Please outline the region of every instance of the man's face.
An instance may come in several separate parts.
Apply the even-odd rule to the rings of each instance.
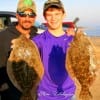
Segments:
[[[61,9],[51,8],[49,8],[45,13],[45,18],[48,24],[49,28],[54,29],[56,29],[62,27],[62,22],[64,18],[65,14],[64,13]]]
[[[35,21],[36,17],[34,14],[34,12],[33,14],[31,10],[27,10],[21,13],[18,13],[16,16],[18,20],[18,24],[21,28],[26,30],[30,29],[33,25]]]

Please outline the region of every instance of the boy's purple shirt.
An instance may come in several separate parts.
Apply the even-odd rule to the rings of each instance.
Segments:
[[[67,50],[69,46],[69,43],[72,41],[73,37],[74,36],[67,36],[66,33],[63,35],[59,37],[56,37],[54,36],[46,30],[46,31],[41,34],[38,35],[32,39],[36,44],[39,50],[42,62],[43,62],[44,70],[44,74],[43,78],[40,83],[39,85],[38,94],[38,100],[59,100],[57,99],[64,100],[70,100],[70,99],[75,93],[75,87],[76,89],[74,82],[69,75],[65,67],[66,53]]]

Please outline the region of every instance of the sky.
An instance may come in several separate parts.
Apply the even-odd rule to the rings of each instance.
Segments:
[[[66,19],[65,17],[64,21],[73,21],[77,16],[80,19],[78,23],[77,24],[78,26],[82,26],[85,27],[93,32],[95,30],[96,33],[94,34],[100,35],[100,28],[99,30],[100,26],[100,6],[99,8],[100,4],[100,0],[61,0],[63,3],[65,8],[66,14]],[[18,0],[0,0],[0,11],[16,11],[17,7]],[[36,4],[37,8],[37,20],[41,22],[44,22],[45,21],[42,14],[43,6],[43,5],[46,0],[34,0]]]

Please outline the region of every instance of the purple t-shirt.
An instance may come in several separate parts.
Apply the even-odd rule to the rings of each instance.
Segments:
[[[74,83],[73,81],[68,74],[68,73],[65,68],[66,51],[68,47],[70,42],[72,41],[73,37],[71,36],[67,36],[66,33],[63,35],[59,37],[56,37],[54,36],[46,30],[46,31],[41,34],[40,34],[33,38],[33,40],[36,44],[38,47],[43,64],[44,68],[44,74],[43,78],[40,83],[39,85],[38,92],[38,100],[70,100],[71,98],[75,93],[75,88],[76,88]]]

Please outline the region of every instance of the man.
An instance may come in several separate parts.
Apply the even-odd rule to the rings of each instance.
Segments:
[[[45,2],[43,12],[44,17],[47,22],[48,28],[48,29],[41,34],[33,38],[33,40],[37,45],[40,52],[40,55],[43,63],[44,69],[44,75],[42,80],[39,85],[38,92],[38,100],[75,100],[74,96],[76,87],[75,86],[74,82],[69,75],[66,69],[65,68],[66,50],[68,49],[69,45],[69,43],[73,40],[73,36],[68,33],[65,33],[62,26],[62,22],[65,16],[65,10],[61,1],[59,0],[49,0]]]
[[[31,0],[20,0],[18,4],[16,15],[16,17],[18,20],[18,22],[16,26],[13,26],[9,27],[5,30],[0,33],[0,90],[1,100],[20,100],[21,93],[18,91],[16,87],[14,87],[14,86],[9,79],[7,74],[6,72],[6,68],[7,60],[9,56],[9,54],[11,50],[11,41],[16,38],[21,34],[25,35],[26,37],[31,39],[32,37],[36,35],[36,31],[37,31],[35,27],[33,27],[34,21],[35,23],[36,15],[36,10],[35,3]]]

